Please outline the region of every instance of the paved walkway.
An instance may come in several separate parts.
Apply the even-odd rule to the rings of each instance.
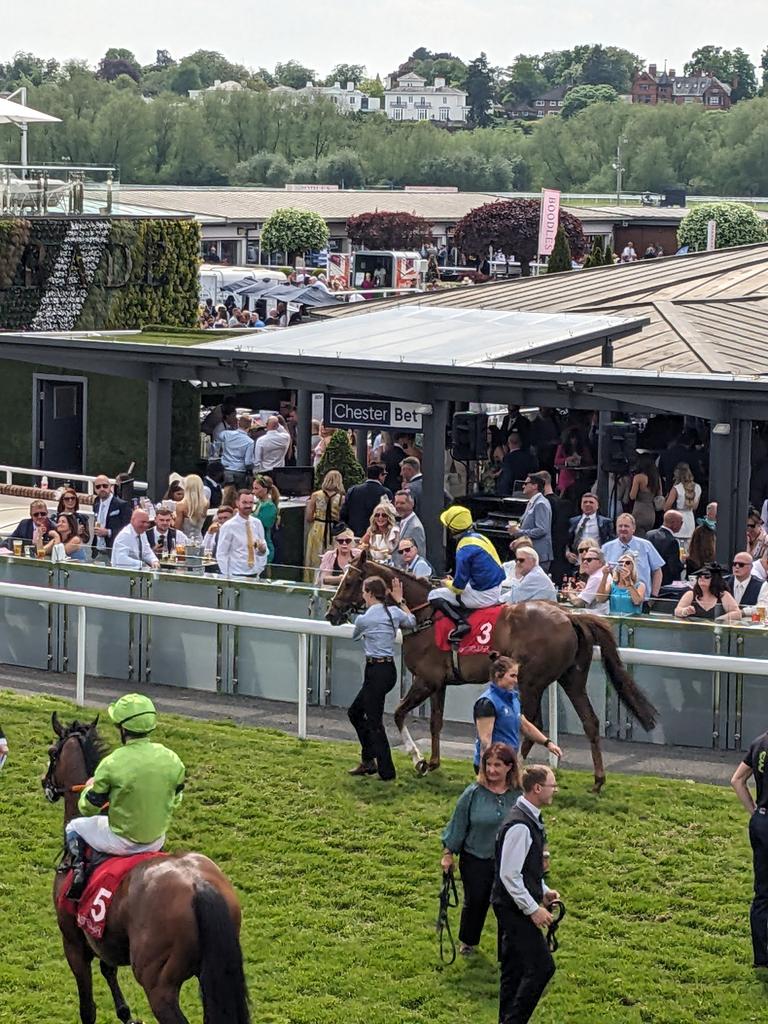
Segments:
[[[631,743],[605,739],[602,746],[606,771],[653,775],[726,785],[740,759],[739,752],[687,747],[672,747],[636,742]],[[295,735],[297,728],[297,711],[295,703],[211,693],[167,686],[147,685],[141,689],[153,698],[159,710],[202,719],[229,720],[249,726],[271,728]],[[75,675],[50,673],[0,664],[0,688],[30,695],[47,695],[73,699],[75,690]],[[354,737],[344,709],[309,706],[307,730],[311,739],[351,741]],[[469,725],[446,723],[443,732],[442,752],[445,756],[471,759],[474,741],[473,728]],[[101,709],[129,687],[126,681],[89,677],[86,681],[86,706]],[[566,754],[564,767],[592,771],[589,744],[583,735],[564,735],[559,741]],[[412,717],[408,728],[424,753],[429,751],[429,724],[427,718]],[[386,717],[390,737],[397,733],[390,716]],[[532,760],[543,760],[541,748],[533,748]]]

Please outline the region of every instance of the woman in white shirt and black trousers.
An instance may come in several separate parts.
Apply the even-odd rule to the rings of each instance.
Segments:
[[[357,733],[361,746],[361,760],[357,767],[350,771],[350,775],[359,776],[379,774],[381,780],[393,780],[396,774],[383,721],[383,714],[386,695],[395,687],[397,675],[394,659],[397,631],[400,626],[415,628],[415,619],[403,601],[402,582],[393,579],[391,593],[394,603],[392,607],[387,607],[388,591],[386,585],[380,578],[374,577],[363,583],[363,597],[367,610],[355,619],[353,639],[363,638],[366,660],[363,686],[348,710],[348,716]]]

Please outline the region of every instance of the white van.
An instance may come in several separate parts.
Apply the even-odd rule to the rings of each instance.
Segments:
[[[220,291],[223,287],[244,280],[256,282],[268,282],[274,285],[287,283],[287,277],[283,272],[269,268],[240,266],[223,266],[203,263],[200,267],[199,276],[201,301],[211,298],[214,305],[224,302],[228,293]]]

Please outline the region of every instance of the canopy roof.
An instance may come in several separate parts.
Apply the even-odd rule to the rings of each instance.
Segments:
[[[61,119],[8,99],[0,98],[0,124],[13,123],[17,124],[32,123],[60,123]]]

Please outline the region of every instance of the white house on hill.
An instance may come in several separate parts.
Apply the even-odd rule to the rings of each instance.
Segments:
[[[448,86],[444,78],[436,77],[432,86],[427,86],[424,78],[414,73],[410,73],[398,78],[393,85],[391,77],[387,78],[385,84],[385,110],[389,118],[395,120],[422,121],[432,121],[449,125],[461,125],[466,124],[470,108],[467,105],[467,92]]]

